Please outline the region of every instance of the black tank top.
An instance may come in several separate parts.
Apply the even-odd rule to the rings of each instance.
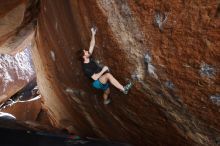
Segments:
[[[87,77],[91,78],[92,75],[100,72],[102,69],[103,68],[99,67],[93,59],[92,60],[91,58],[89,63],[83,63],[83,70]]]

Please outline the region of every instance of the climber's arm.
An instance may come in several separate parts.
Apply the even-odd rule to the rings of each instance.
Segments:
[[[96,28],[91,28],[92,36],[90,43],[89,52],[91,55],[93,52],[95,44],[95,40]]]
[[[91,78],[94,80],[96,80],[100,78],[105,72],[109,70],[107,66],[104,66],[100,72],[92,75]]]

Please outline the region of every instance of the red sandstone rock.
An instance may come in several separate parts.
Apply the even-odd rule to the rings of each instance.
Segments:
[[[9,113],[16,117],[16,120],[23,121],[35,121],[37,119],[39,112],[40,114],[41,106],[41,97],[40,95],[36,97],[28,100],[26,101],[18,101],[14,103],[14,102],[2,108],[1,111],[4,112]]]
[[[43,105],[53,126],[61,128],[69,127],[79,135],[100,137],[112,140],[117,140],[140,145],[219,145],[220,118],[219,114],[220,90],[219,60],[220,56],[220,28],[219,5],[217,1],[174,1],[136,0],[132,1],[120,0],[111,1],[107,0],[73,0],[65,1],[55,0],[51,1],[40,1],[40,10],[35,38],[36,42],[32,51],[40,91],[44,98]],[[90,86],[91,82],[83,75],[77,52],[82,48],[88,48],[90,37],[90,28],[93,24],[97,26],[96,45],[94,52],[94,56],[101,64],[105,64],[110,67],[112,74],[125,85],[126,79],[130,79],[135,83],[129,95],[125,96],[113,87],[111,91],[112,104],[106,107],[102,103],[101,92],[95,91]],[[12,25],[7,30],[14,29],[21,20]],[[9,31],[2,31],[10,35]]]
[[[0,24],[1,22],[0,31],[0,53],[6,53],[15,54],[17,51],[22,50],[27,47],[27,45],[31,43],[34,27],[34,22],[38,9],[35,8],[39,5],[37,5],[37,0],[16,0],[4,1],[2,0],[0,8]]]
[[[36,14],[35,9],[31,10],[31,8],[36,8],[37,3],[33,0],[28,1],[26,0],[15,0],[5,1],[1,0],[0,11],[0,53],[3,55],[0,55],[0,103],[4,102],[14,94],[24,87],[27,83],[35,77],[35,75],[30,55],[30,51],[31,45],[31,40],[33,39],[34,29],[34,25],[33,23],[35,14]],[[25,51],[21,51],[25,49]]]

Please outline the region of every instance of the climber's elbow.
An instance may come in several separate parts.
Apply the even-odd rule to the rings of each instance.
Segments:
[[[99,76],[98,74],[94,74],[90,77],[94,80],[96,80],[100,77]]]

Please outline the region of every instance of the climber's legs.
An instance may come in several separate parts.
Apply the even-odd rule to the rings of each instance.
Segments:
[[[107,84],[108,81],[117,88],[125,94],[128,94],[128,92],[132,86],[132,83],[130,82],[126,85],[124,87],[111,75],[113,74],[107,73],[103,75],[97,80],[102,84]]]
[[[111,99],[109,97],[110,92],[110,88],[109,88],[105,90],[103,94],[104,102],[105,105],[109,104],[111,101]]]
[[[102,84],[106,84],[109,80],[110,82],[110,83],[120,90],[123,91],[125,90],[123,86],[111,75],[113,74],[107,73],[103,75],[99,78],[99,80]]]
[[[110,93],[110,88],[109,88],[105,90],[103,94],[104,101],[105,100],[107,100]]]

